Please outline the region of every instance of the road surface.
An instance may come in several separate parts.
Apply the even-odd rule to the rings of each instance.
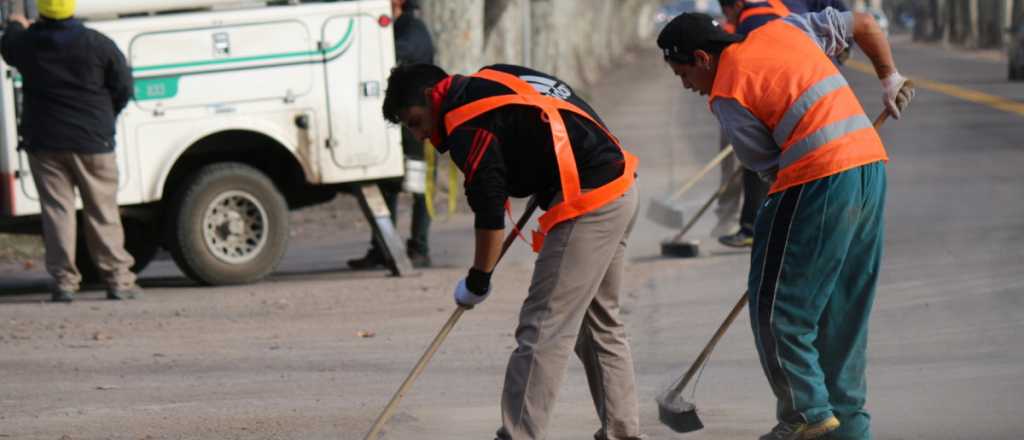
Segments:
[[[0,274],[0,439],[360,439],[451,311],[450,289],[470,262],[471,220],[464,213],[434,227],[435,268],[408,279],[389,278],[384,271],[349,272],[343,262],[364,252],[366,230],[344,225],[299,231],[279,273],[257,285],[215,288],[196,287],[165,261],[158,261],[142,275],[146,299],[110,304],[95,290],[72,305],[45,304],[45,273],[6,266]],[[890,153],[886,251],[869,342],[869,405],[878,439],[1019,439],[1024,396],[1024,85],[1006,83],[1004,63],[899,41],[894,47],[900,69],[922,86],[902,121],[889,121],[880,131]],[[643,427],[651,439],[752,439],[773,426],[774,402],[758,363],[745,313],[725,337],[704,373],[694,396],[707,429],[681,437],[658,424],[654,396],[686,368],[743,290],[749,254],[719,247],[709,233],[714,219],[708,216],[690,236],[702,240],[702,258],[681,260],[659,258],[658,242],[673,233],[640,218],[630,245],[624,310],[634,349]],[[399,409],[385,433],[388,439],[489,439],[497,427],[502,377],[532,261],[526,246],[520,243],[495,274],[496,293],[482,306],[466,314]],[[587,97],[622,141],[641,158],[640,186],[645,201],[697,171],[717,150],[718,126],[701,98],[684,91],[651,44],[617,63]],[[589,439],[598,426],[580,365],[572,363],[551,423],[551,439]],[[881,110],[879,81],[864,72],[862,56],[845,73],[871,115]],[[715,175],[690,192],[686,205],[694,207],[714,189]]]

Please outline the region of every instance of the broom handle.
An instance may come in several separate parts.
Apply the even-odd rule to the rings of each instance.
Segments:
[[[680,394],[699,369],[707,360],[716,345],[743,308],[747,302],[747,294],[745,291],[739,300],[708,343],[691,366],[677,383],[671,390],[672,394]]]
[[[740,167],[734,171],[734,172],[729,178],[707,201],[700,209],[671,241],[672,242],[678,242],[696,223],[707,210],[726,190],[729,184],[743,172],[744,168]]]
[[[668,200],[673,201],[680,197],[716,166],[722,162],[727,157],[733,153],[733,149],[732,145],[729,145],[723,149],[702,169],[680,188],[669,196]]]
[[[376,440],[385,424],[389,419],[397,405],[407,392],[413,383],[420,375],[462,315],[469,308],[461,305],[456,307],[447,321],[432,341],[412,370],[400,386],[372,426],[370,430],[363,440]],[[529,200],[524,212],[518,221],[514,230],[509,233],[503,242],[501,252],[498,259],[500,261],[512,244],[517,236],[519,230],[523,229],[537,207],[538,203],[535,196]]]

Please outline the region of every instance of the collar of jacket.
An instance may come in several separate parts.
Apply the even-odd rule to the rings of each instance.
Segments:
[[[431,135],[431,142],[439,152],[443,153],[448,150],[442,147],[443,140],[446,136],[442,111],[442,105],[449,92],[454,76],[450,76],[438,82],[431,90],[430,99],[431,112],[434,118],[436,126]]]

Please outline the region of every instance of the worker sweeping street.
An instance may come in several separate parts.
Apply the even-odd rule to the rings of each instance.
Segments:
[[[883,246],[883,214],[886,191],[885,163],[888,158],[882,142],[846,80],[829,58],[845,50],[852,38],[872,62],[883,87],[883,101],[888,112],[897,119],[913,97],[913,89],[897,71],[886,38],[870,15],[841,12],[828,8],[819,13],[791,14],[768,22],[745,35],[727,33],[709,15],[691,13],[679,15],[657,37],[666,61],[687,89],[709,97],[710,107],[731,141],[741,162],[772,183],[756,220],[748,286],[751,322],[761,364],[777,399],[777,425],[760,439],[870,439],[870,418],[865,409],[867,331]]]
[[[527,296],[521,308],[516,333],[517,345],[508,363],[501,400],[502,427],[497,432],[498,439],[545,439],[550,417],[573,349],[582,361],[601,425],[594,437],[599,440],[637,439],[641,437],[631,353],[619,312],[624,253],[637,210],[637,192],[634,183],[638,159],[622,148],[593,109],[560,79],[521,66],[491,65],[470,76],[449,75],[437,66],[420,64],[395,67],[389,79],[383,109],[386,120],[403,124],[421,139],[429,138],[440,153],[448,152],[465,176],[466,197],[475,215],[475,258],[467,276],[455,285],[454,299],[461,307],[483,303],[491,291],[491,273],[500,254],[508,197],[534,197],[547,212],[539,219],[540,230],[533,233],[533,249],[539,252]]]
[[[731,247],[751,247],[753,243],[753,230],[757,212],[767,194],[768,184],[755,172],[747,168],[742,169],[742,182],[729,182],[736,165],[733,160],[723,161],[723,185],[729,185],[727,190],[719,200],[719,225],[715,230],[722,231],[728,227],[724,223],[729,221],[734,212],[739,211],[739,229],[733,233],[718,236],[719,243]],[[718,0],[726,21],[722,26],[727,32],[745,35],[772,20],[784,17],[792,13],[800,14],[810,12],[818,12],[828,7],[832,7],[841,12],[849,10],[844,2],[839,0]],[[720,136],[720,148],[724,149],[729,143],[724,131]],[[848,49],[840,56],[848,56]],[[742,193],[738,187],[741,183]]]

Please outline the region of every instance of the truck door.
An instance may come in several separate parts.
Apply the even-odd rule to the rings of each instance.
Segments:
[[[394,65],[394,53],[392,29],[387,22],[381,22],[379,16],[364,13],[328,17],[323,26],[321,49],[323,53],[330,124],[329,139],[327,145],[334,165],[341,168],[361,167],[380,164],[388,159],[389,149],[389,128],[381,113],[384,88],[390,65]]]

